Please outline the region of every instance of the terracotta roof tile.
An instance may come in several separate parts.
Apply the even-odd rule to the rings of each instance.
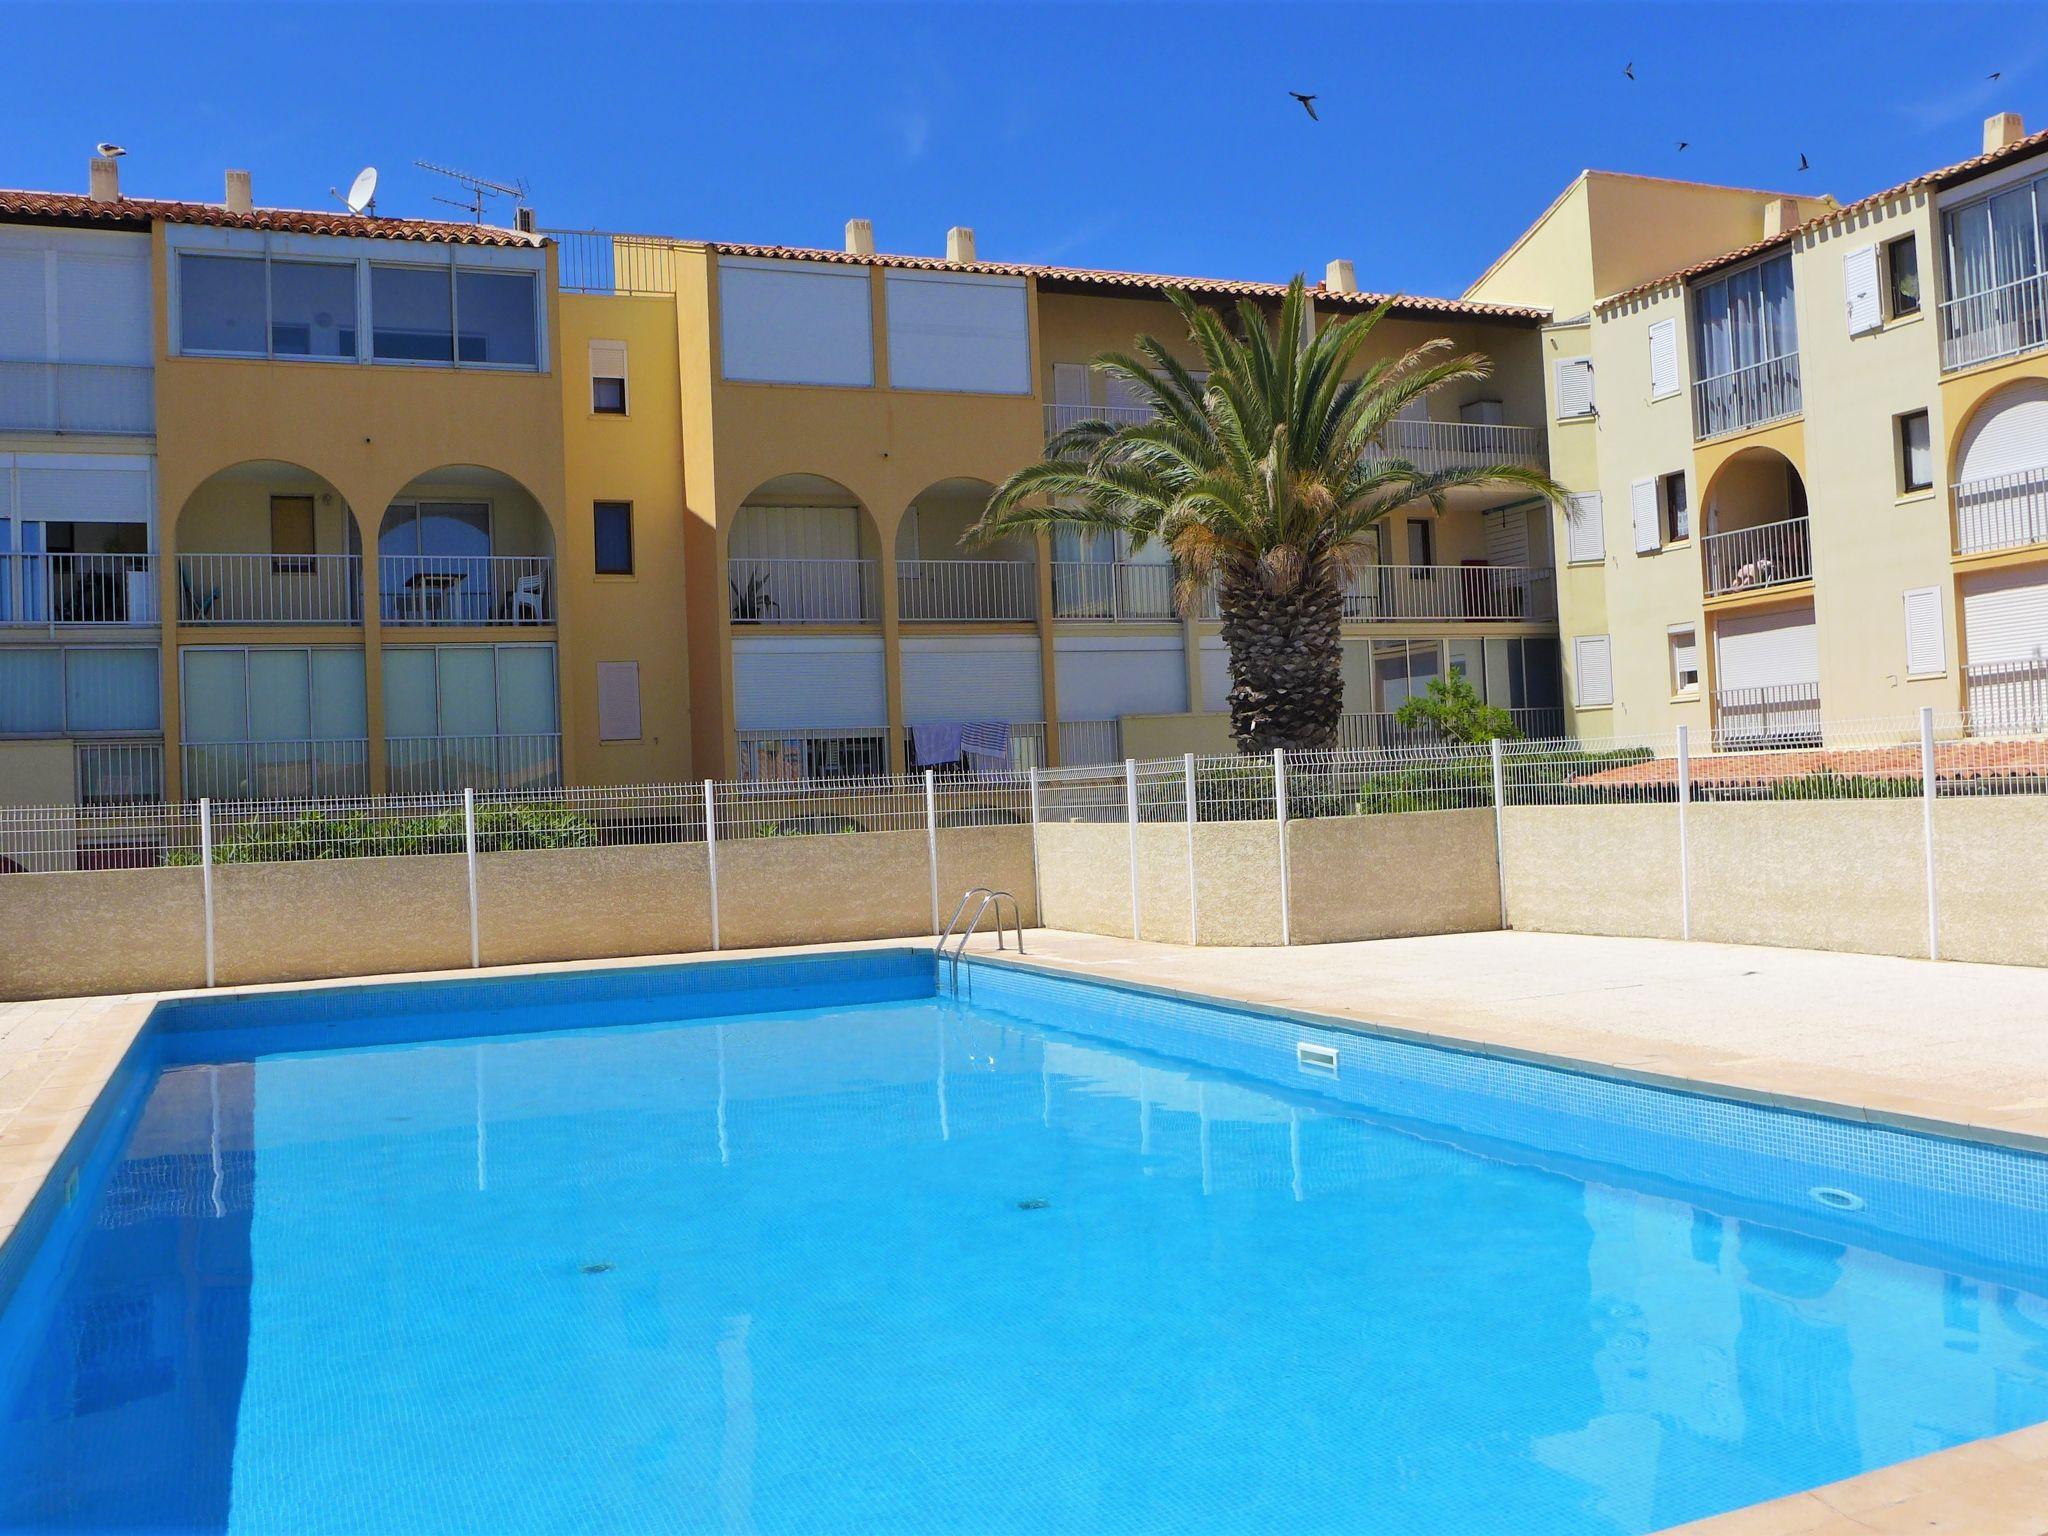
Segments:
[[[1083,291],[1130,290],[1149,294],[1172,287],[1196,294],[1224,297],[1275,298],[1285,295],[1287,284],[1263,281],[1190,277],[1023,263],[990,262],[956,263],[937,257],[886,254],[858,255],[836,250],[706,241],[707,248],[722,255],[869,265],[900,269],[944,271],[1034,278],[1044,285]],[[1543,322],[1551,319],[1549,310],[1424,296],[1334,292],[1318,282],[1308,290],[1318,305],[1365,309],[1387,301],[1399,312]]]
[[[1892,747],[1799,749],[1701,754],[1691,760],[1691,780],[1698,789],[1768,793],[1781,783],[1823,775],[1875,779],[1920,777],[1920,748],[1917,743]],[[1955,784],[1981,781],[1988,785],[2048,779],[2048,744],[2036,739],[1968,739],[1938,744],[1934,753],[1936,782]],[[1677,760],[1653,758],[1575,777],[1570,783],[1586,789],[1677,788]]]
[[[539,237],[515,230],[477,224],[354,215],[343,212],[256,208],[247,213],[232,212],[222,205],[129,197],[100,202],[82,194],[0,189],[0,216],[103,227],[146,229],[156,219],[167,223],[267,230],[320,235],[366,237],[499,247],[533,247],[543,243]]]
[[[2048,146],[2048,129],[2024,137],[2009,145],[1925,173],[1815,217],[1780,234],[1707,258],[1648,282],[1640,283],[1598,301],[1595,308],[1605,308],[1636,296],[1730,266],[1777,246],[1786,245],[1805,233],[1918,190],[1938,189],[1953,185]]]

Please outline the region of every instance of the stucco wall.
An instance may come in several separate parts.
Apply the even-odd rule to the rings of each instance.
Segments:
[[[718,845],[721,943],[736,948],[855,939],[927,935],[932,932],[930,866],[926,835],[921,831],[748,839]]]
[[[1119,823],[1046,822],[1036,828],[1040,904],[1046,926],[1121,937],[1131,937],[1128,827]]]
[[[1510,928],[1539,931],[1675,938],[1680,934],[1677,811],[1674,805],[1508,807],[1502,831],[1508,886]]]
[[[204,983],[204,929],[200,871],[193,867],[86,872],[0,878],[0,931],[8,935],[0,951],[0,1000],[82,995],[198,986]]]
[[[1276,826],[1270,822],[1199,823],[1196,828],[1196,881],[1200,943],[1207,945],[1274,945],[1282,941],[1278,870],[1279,848]]]
[[[1493,812],[1485,809],[1313,819],[1289,824],[1290,932],[1294,943],[1322,943],[1408,935],[1492,930],[1499,927],[1499,888]]]
[[[701,843],[513,852],[482,855],[478,862],[479,939],[483,963],[496,964],[686,952],[708,949],[711,941],[707,856]]]
[[[1913,800],[1696,804],[1687,811],[1695,939],[1915,956],[1926,954],[1923,848],[1920,801]]]
[[[1189,904],[1189,848],[1186,823],[1152,823],[1139,826],[1138,852],[1139,922],[1142,938],[1155,942],[1186,943],[1190,941]],[[1125,886],[1128,890],[1128,867],[1119,865]],[[1206,829],[1197,825],[1197,847]],[[1114,871],[1104,875],[1114,885]]]
[[[411,971],[467,966],[470,958],[466,866],[461,855],[424,855],[221,866],[214,871],[216,980],[223,985]]]
[[[2039,851],[2048,841],[2048,797],[1942,799],[1935,806],[1937,896],[1942,954],[1946,959],[2048,965],[2048,884],[2038,874]]]
[[[1012,893],[1019,905],[1022,922],[1028,927],[1038,924],[1031,830],[1026,824],[941,830],[938,834],[940,919],[946,921],[964,891],[977,887]]]

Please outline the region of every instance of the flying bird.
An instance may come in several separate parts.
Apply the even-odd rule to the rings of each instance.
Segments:
[[[96,154],[103,158],[118,158],[124,156],[128,153],[124,147],[110,142],[101,142],[96,145]]]
[[[1677,150],[1682,152],[1689,147],[1689,141],[1681,141],[1677,142]]]
[[[1300,103],[1311,119],[1319,121],[1319,116],[1312,103],[1317,99],[1317,94],[1307,94],[1289,91],[1289,95]]]
[[[2002,72],[1998,71],[1994,71],[1987,76],[1987,80],[1991,82],[1995,82],[1999,80]]]
[[[1631,60],[1625,67],[1624,73],[1627,78],[1632,81],[1636,78],[1633,73],[1633,65]]]
[[[1799,171],[1804,172],[1810,168],[1808,158],[1803,152],[1800,155]]]

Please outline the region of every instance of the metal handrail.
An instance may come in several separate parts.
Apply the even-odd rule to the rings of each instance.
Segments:
[[[1021,918],[1021,907],[1013,894],[1007,891],[996,891],[986,887],[975,887],[964,892],[935,947],[935,968],[946,961],[946,943],[954,937],[959,921],[969,902],[977,895],[982,897],[965,929],[959,932],[958,942],[951,956],[950,978],[953,990],[957,995],[960,958],[990,905],[995,904],[999,950],[1007,950],[1002,921],[1002,901],[1009,901],[1020,955],[1025,952]]]

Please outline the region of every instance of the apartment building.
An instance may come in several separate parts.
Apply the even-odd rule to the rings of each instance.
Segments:
[[[2025,135],[2019,118],[2003,113],[1985,123],[1981,153],[1842,206],[1773,194],[1678,188],[1656,194],[1677,206],[1657,263],[1591,211],[1540,225],[1472,288],[1472,295],[1550,303],[1561,317],[1546,330],[1552,464],[1575,495],[1559,526],[1561,625],[1574,731],[1591,736],[1663,733],[1682,723],[1739,744],[1807,742],[1855,719],[1969,707],[1977,729],[2038,729],[2048,722],[2048,283],[2048,134]],[[1623,259],[1588,286],[1572,260],[1585,251]]]

